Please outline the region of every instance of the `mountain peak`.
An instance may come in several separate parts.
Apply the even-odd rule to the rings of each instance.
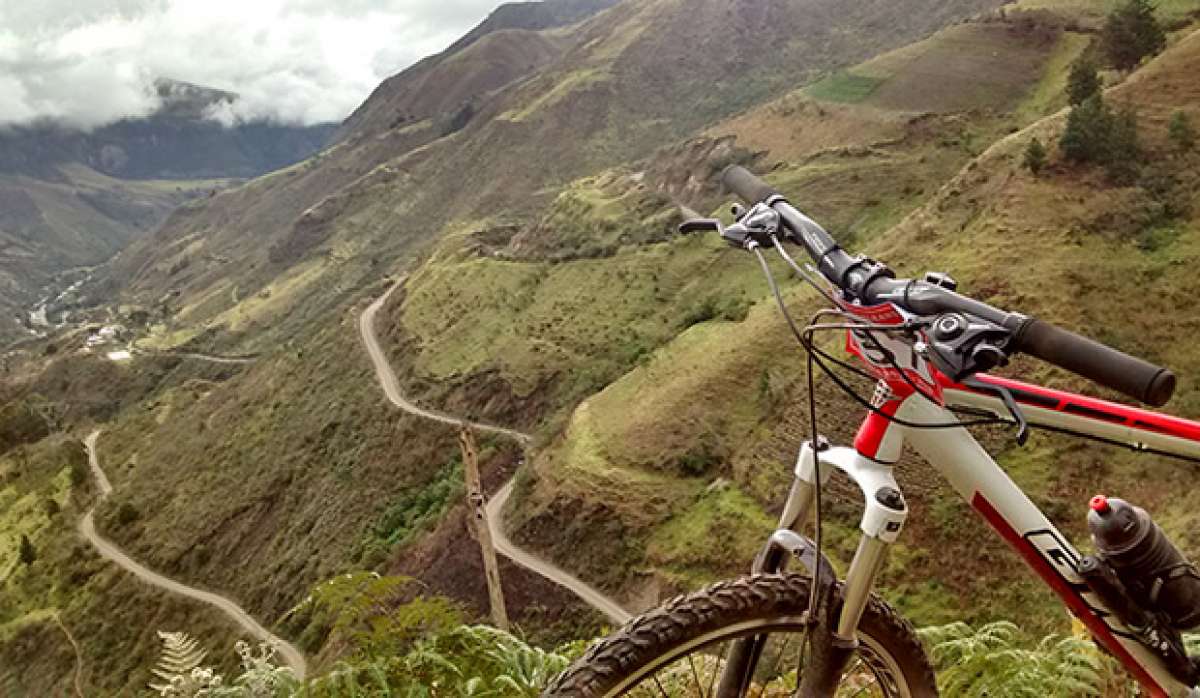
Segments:
[[[487,34],[506,29],[542,30],[576,23],[617,4],[618,0],[545,0],[507,3],[499,6],[477,26],[449,47],[443,55],[448,56],[469,46]]]
[[[240,97],[236,93],[200,85],[167,77],[161,77],[154,80],[153,87],[161,104],[158,114],[171,117],[186,119],[201,119],[210,114],[213,108],[223,104],[232,104]]]

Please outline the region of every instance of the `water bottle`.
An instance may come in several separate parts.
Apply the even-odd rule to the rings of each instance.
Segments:
[[[1200,625],[1200,576],[1192,565],[1172,543],[1144,510],[1120,499],[1098,495],[1091,500],[1088,523],[1094,545],[1100,558],[1110,565],[1135,602],[1143,608],[1165,614],[1174,628],[1184,631]]]

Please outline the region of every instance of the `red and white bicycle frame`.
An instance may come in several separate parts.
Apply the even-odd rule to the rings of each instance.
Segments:
[[[1125,666],[1151,696],[1200,696],[1200,690],[1181,684],[1091,592],[1077,571],[1081,555],[963,426],[933,429],[910,427],[871,411],[860,427],[853,447],[825,447],[816,453],[809,443],[802,448],[796,466],[796,480],[781,518],[779,535],[801,530],[810,518],[817,476],[827,479],[835,468],[842,471],[861,487],[866,504],[861,523],[863,535],[845,581],[844,603],[836,634],[851,641],[888,544],[896,541],[908,513],[892,471],[905,444],[912,446],[991,525],[1090,631],[1094,638]],[[1148,451],[1200,459],[1200,423],[992,376],[977,375],[979,384],[1009,390],[1031,426],[1041,426]],[[873,403],[884,414],[909,423],[946,425],[961,421],[950,407],[971,408],[1006,418],[1011,414],[998,394],[952,382],[925,362],[899,337],[874,334],[891,354],[886,363],[879,361],[851,333],[850,346],[881,380]],[[848,310],[872,323],[890,323],[903,312],[889,305]],[[925,394],[914,391],[914,382]]]

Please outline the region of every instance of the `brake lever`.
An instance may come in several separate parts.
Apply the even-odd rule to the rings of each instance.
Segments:
[[[1028,423],[1023,413],[1009,389],[1003,386],[989,384],[979,380],[974,375],[960,381],[963,385],[978,391],[994,393],[1000,398],[1016,423],[1018,428],[1016,439],[1018,445],[1024,446],[1028,439],[1030,431]]]
[[[738,218],[738,222],[726,227],[718,219],[708,218],[691,219],[680,224],[678,231],[683,234],[710,232],[717,232],[730,246],[741,249],[770,246],[774,237],[779,229],[779,218],[777,213],[766,207],[757,207],[748,211],[743,211]]]
[[[685,221],[679,225],[678,230],[681,234],[703,233],[708,232],[715,232],[723,235],[724,231],[724,227],[718,219],[710,218],[698,218]]]

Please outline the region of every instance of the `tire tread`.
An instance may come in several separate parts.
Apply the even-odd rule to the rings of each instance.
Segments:
[[[630,674],[694,637],[746,620],[797,615],[807,608],[810,578],[799,574],[758,574],[715,583],[705,589],[676,597],[628,622],[623,628],[593,645],[543,692],[542,698],[602,698]],[[899,665],[915,698],[937,697],[934,672],[912,625],[881,599],[872,593],[860,627],[885,647]]]

